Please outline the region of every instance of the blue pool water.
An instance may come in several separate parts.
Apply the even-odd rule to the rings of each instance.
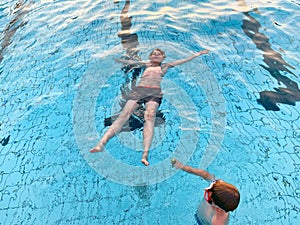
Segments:
[[[203,168],[238,187],[241,194],[240,206],[231,215],[230,224],[241,225],[249,224],[296,225],[300,223],[300,191],[299,172],[300,168],[299,71],[299,3],[291,0],[287,1],[192,1],[145,1],[71,1],[55,0],[18,1],[14,0],[0,3],[1,50],[0,55],[0,209],[1,224],[110,224],[197,224],[195,214],[207,182],[197,177],[171,168],[170,159],[175,156],[190,165]],[[124,56],[126,51],[145,60],[152,49],[157,47],[164,49],[167,55],[166,61],[180,59],[202,49],[210,49],[210,54],[170,70],[165,76],[163,85],[164,97],[160,110],[164,116],[156,119],[162,123],[156,126],[154,140],[150,155],[151,166],[146,168],[140,164],[142,133],[140,129],[122,132],[108,143],[106,152],[92,155],[88,152],[107,128],[103,121],[119,112],[123,89],[131,85],[133,73],[125,74],[113,59]]]

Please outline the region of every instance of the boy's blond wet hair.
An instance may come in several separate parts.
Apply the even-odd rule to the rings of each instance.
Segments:
[[[157,48],[153,50],[152,51],[149,56],[150,57],[153,53],[154,51],[158,51],[162,54],[165,59],[166,55],[164,51],[158,48]]]

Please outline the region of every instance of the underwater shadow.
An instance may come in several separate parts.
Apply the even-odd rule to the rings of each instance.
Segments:
[[[295,106],[297,101],[300,101],[300,91],[297,83],[286,76],[282,75],[281,72],[286,72],[298,77],[288,68],[295,69],[283,59],[281,54],[272,49],[267,36],[259,31],[261,25],[255,18],[250,15],[250,12],[242,12],[249,20],[244,19],[243,21],[242,28],[245,34],[251,39],[258,49],[264,52],[263,55],[265,65],[260,64],[260,66],[269,72],[271,76],[277,80],[279,85],[283,84],[287,87],[282,87],[274,88],[274,91],[260,91],[260,98],[256,101],[263,106],[267,110],[278,111],[281,109],[276,105],[279,103]],[[280,24],[274,24],[278,26]]]
[[[27,22],[23,20],[23,18],[28,12],[25,8],[26,6],[24,2],[25,1],[21,1],[17,3],[16,4],[14,10],[14,18],[11,20],[2,33],[3,33],[3,37],[1,41],[0,58],[0,65],[4,58],[4,52],[11,44],[11,40],[12,38],[19,28],[23,27]]]

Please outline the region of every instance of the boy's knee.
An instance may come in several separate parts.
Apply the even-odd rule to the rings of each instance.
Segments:
[[[144,114],[144,118],[145,120],[149,120],[153,121],[154,120],[156,115],[156,111],[154,110],[146,110]]]

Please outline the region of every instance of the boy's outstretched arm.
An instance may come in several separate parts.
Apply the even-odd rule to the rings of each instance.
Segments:
[[[210,181],[214,180],[214,176],[206,171],[204,170],[195,168],[190,166],[184,165],[179,161],[176,159],[172,159],[172,166],[187,172],[201,177],[206,180]]]
[[[200,51],[186,58],[172,62],[166,63],[171,67],[172,67],[183,64],[184,63],[188,62],[199,56],[204,54],[208,54],[209,52],[209,50],[203,50],[201,51]]]
[[[120,59],[115,59],[116,64],[117,63],[121,63],[125,65],[139,65],[139,66],[147,64],[145,63],[147,62],[137,61],[132,60]]]

